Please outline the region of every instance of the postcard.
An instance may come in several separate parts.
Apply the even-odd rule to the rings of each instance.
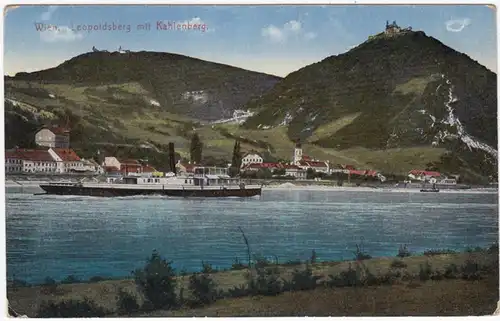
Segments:
[[[7,299],[10,316],[45,317],[124,317],[427,316],[493,315],[499,300],[498,242],[497,9],[484,5],[144,5],[39,5],[8,6],[4,13],[4,144]]]

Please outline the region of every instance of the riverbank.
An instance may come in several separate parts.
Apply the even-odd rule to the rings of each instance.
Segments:
[[[485,250],[477,249],[471,252],[446,254],[446,251],[428,251],[427,255],[375,258],[361,257],[358,251],[358,261],[326,262],[309,264],[310,274],[305,263],[276,265],[268,262],[262,265],[266,275],[273,275],[283,284],[280,291],[274,291],[276,282],[265,276],[265,291],[259,294],[248,292],[245,287],[248,282],[248,269],[214,272],[205,266],[205,273],[197,276],[204,276],[212,280],[217,289],[217,302],[198,307],[187,302],[174,309],[164,309],[129,311],[125,314],[137,316],[294,316],[347,315],[351,316],[374,315],[478,315],[491,314],[495,311],[498,298],[498,246]],[[143,292],[138,290],[133,279],[99,281],[94,283],[50,284],[35,286],[17,286],[10,284],[7,292],[10,306],[17,312],[34,318],[41,304],[48,301],[57,302],[88,299],[101,309],[105,315],[114,316],[124,314],[117,308],[124,303],[119,300],[120,293],[126,292],[138,306],[143,306],[146,298]],[[190,298],[193,294],[188,292],[193,275],[177,275],[175,292],[178,297]]]
[[[420,189],[404,188],[395,188],[389,185],[373,187],[359,186],[351,185],[353,186],[340,186],[320,184],[310,183],[297,185],[293,183],[282,183],[280,184],[264,185],[262,188],[263,191],[278,190],[293,190],[316,191],[341,191],[362,192],[366,191],[375,192],[396,192],[409,193],[420,192]],[[6,180],[5,185],[7,189],[17,190],[20,188],[37,188],[41,192],[42,190],[38,188],[40,184],[48,183],[53,181],[34,180],[32,181],[18,181]],[[489,193],[498,194],[498,188],[492,188],[484,187],[482,188],[460,189],[441,189],[440,193]],[[70,181],[76,182],[76,180],[67,180]]]

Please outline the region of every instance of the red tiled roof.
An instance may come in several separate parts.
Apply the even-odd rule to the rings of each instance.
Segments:
[[[80,157],[71,149],[53,148],[53,151],[64,161],[80,161]]]
[[[327,167],[327,164],[325,162],[309,161],[300,161],[300,165],[304,166],[315,167]]]
[[[105,166],[103,167],[104,171],[109,172],[119,172],[119,168],[118,168],[114,166]]]
[[[32,149],[30,150],[26,149],[18,149],[12,152],[12,153],[18,157],[19,159],[31,161],[55,161],[49,153],[47,149]]]
[[[127,170],[129,171],[137,169],[143,167],[139,164],[132,164],[122,163],[120,164],[120,168],[123,172],[123,170]]]
[[[187,173],[188,172],[193,172],[195,167],[201,165],[191,164],[179,163],[176,165],[179,165],[185,167]]]
[[[307,161],[311,160],[310,156],[304,155],[302,156],[302,160]]]
[[[348,170],[349,174],[353,175],[368,176],[376,177],[378,173],[377,171],[373,170]]]
[[[280,163],[252,163],[245,166],[245,169],[252,168],[260,169],[261,168],[275,169],[279,168],[283,168],[283,165]]]
[[[146,165],[142,167],[142,172],[146,172],[144,173],[149,172],[147,173],[152,172],[156,172],[156,169],[150,166]]]
[[[5,158],[7,159],[11,158],[9,159],[22,159],[21,155],[17,152],[15,151],[11,151],[7,150],[6,152],[5,150]]]
[[[122,164],[133,165],[140,165],[140,162],[138,160],[130,159],[126,159],[124,160],[120,160],[121,165]]]
[[[366,172],[367,171],[361,170],[349,170],[349,174],[352,175],[357,175],[364,176]]]
[[[439,172],[435,171],[416,170],[415,170],[412,170],[408,173],[411,174],[412,174],[416,176],[420,176],[421,175],[435,177],[440,177],[441,175]]]

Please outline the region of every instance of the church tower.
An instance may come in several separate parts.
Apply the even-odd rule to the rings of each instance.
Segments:
[[[294,151],[293,164],[298,165],[299,163],[302,159],[302,150],[300,140],[297,140],[296,143]]]

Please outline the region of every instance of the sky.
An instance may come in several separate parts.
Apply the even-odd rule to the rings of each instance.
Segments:
[[[369,36],[383,31],[387,20],[396,22],[402,27],[411,26],[413,30],[421,30],[452,48],[466,54],[491,70],[497,72],[496,20],[494,10],[482,5],[440,5],[376,6],[362,5],[254,6],[93,6],[22,6],[6,13],[4,28],[4,74],[12,75],[22,71],[29,72],[54,67],[75,56],[91,51],[94,46],[99,50],[117,51],[120,46],[124,50],[171,52],[275,75],[282,76],[330,56],[340,54],[367,40]],[[162,30],[170,21],[171,26],[182,24],[197,25],[197,29],[185,30]],[[102,30],[113,25],[122,25],[121,30]],[[138,26],[150,23],[150,30],[140,30]],[[92,30],[87,30],[90,24]]]

